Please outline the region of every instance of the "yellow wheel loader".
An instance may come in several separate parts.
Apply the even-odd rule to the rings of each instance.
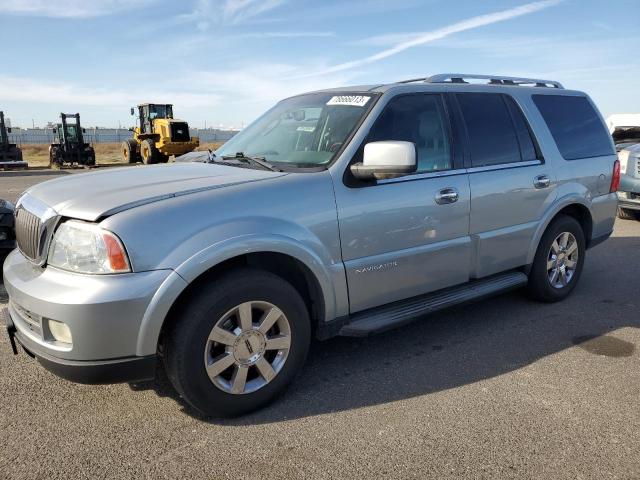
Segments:
[[[127,140],[122,143],[122,150],[124,161],[130,163],[141,161],[146,164],[166,163],[171,155],[181,155],[193,151],[199,144],[199,137],[190,137],[189,128],[187,122],[173,118],[173,107],[169,104],[142,104],[138,107],[139,124],[133,129],[134,135],[132,139]],[[135,115],[135,109],[131,107],[131,115]]]

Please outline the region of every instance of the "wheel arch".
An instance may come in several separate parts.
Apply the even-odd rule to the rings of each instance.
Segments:
[[[264,270],[279,276],[290,283],[300,293],[308,309],[313,329],[336,315],[336,304],[335,293],[328,272],[319,272],[321,265],[320,261],[304,255],[296,255],[289,251],[269,249],[258,249],[251,251],[237,251],[217,258],[215,262],[196,258],[189,262],[189,268],[183,266],[175,271],[160,288],[145,313],[138,335],[137,348],[137,355],[147,355],[155,353],[161,344],[163,334],[176,318],[183,305],[198,291],[198,287],[204,283],[212,281],[228,272],[238,268],[255,268]]]
[[[580,224],[585,236],[586,247],[589,248],[592,239],[593,229],[593,218],[588,205],[583,198],[570,198],[556,205],[556,207],[548,212],[540,223],[535,233],[534,238],[530,246],[527,258],[527,265],[530,265],[533,261],[540,241],[544,233],[552,222],[558,217],[562,215],[570,216],[576,219]]]

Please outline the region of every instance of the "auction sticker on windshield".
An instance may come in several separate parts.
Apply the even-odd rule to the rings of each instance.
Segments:
[[[325,104],[329,106],[333,105],[354,106],[362,107],[365,106],[371,97],[370,96],[352,95],[344,95],[340,96],[334,96]]]

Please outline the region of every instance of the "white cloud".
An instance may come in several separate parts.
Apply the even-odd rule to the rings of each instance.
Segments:
[[[0,101],[23,102],[33,102],[59,105],[65,108],[88,106],[103,107],[119,107],[126,108],[132,105],[149,101],[160,103],[175,103],[187,108],[196,107],[211,107],[216,105],[220,99],[219,95],[210,93],[194,92],[158,88],[153,90],[136,88],[126,89],[115,89],[88,87],[83,85],[0,75]]]
[[[155,0],[0,0],[0,14],[5,13],[24,15],[64,18],[79,18],[96,17],[111,14],[125,10],[129,10],[143,7],[157,1]]]
[[[321,72],[316,72],[308,75],[325,74],[348,70],[370,64],[391,57],[411,48],[437,41],[454,34],[509,20],[536,12],[559,4],[562,0],[543,0],[530,3],[517,7],[501,11],[474,17],[431,31],[419,33],[408,39],[404,38],[399,42],[390,47],[375,54],[359,59],[334,65]]]
[[[196,0],[195,6],[192,12],[186,15],[181,16],[182,19],[195,22],[199,30],[204,31],[209,30],[212,26],[227,25],[235,25],[244,23],[260,15],[276,8],[284,4],[286,0]]]

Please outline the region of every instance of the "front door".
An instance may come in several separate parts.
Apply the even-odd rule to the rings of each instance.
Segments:
[[[336,197],[341,239],[342,254],[347,276],[351,313],[429,292],[467,281],[469,277],[470,255],[469,220],[470,200],[468,179],[465,170],[454,159],[449,118],[441,94],[412,94],[393,96],[372,127],[365,142],[388,140],[410,141],[416,145],[418,170],[415,174],[361,185],[350,185],[336,178]]]

